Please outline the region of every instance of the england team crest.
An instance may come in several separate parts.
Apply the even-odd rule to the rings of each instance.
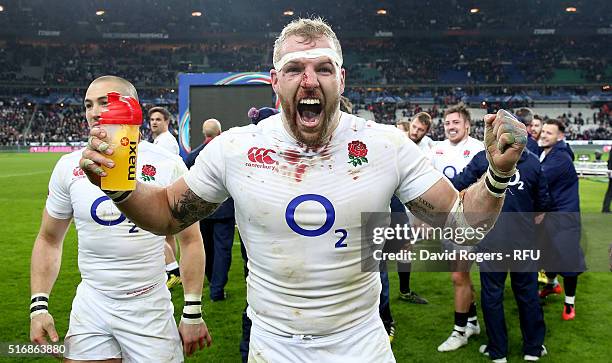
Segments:
[[[353,164],[355,167],[363,164],[368,163],[368,159],[366,158],[368,151],[367,146],[362,141],[356,140],[348,144],[349,163]]]

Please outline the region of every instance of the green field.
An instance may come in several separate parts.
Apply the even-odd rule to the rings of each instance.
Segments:
[[[4,266],[0,297],[0,342],[24,343],[29,341],[29,268],[31,248],[39,227],[40,217],[47,192],[47,183],[52,169],[60,154],[0,154],[0,191],[1,245],[0,265]],[[590,271],[580,276],[576,302],[577,319],[566,323],[561,320],[562,296],[552,297],[544,308],[547,327],[546,343],[549,353],[543,362],[610,362],[612,354],[612,273],[607,272],[607,247],[612,241],[612,217],[598,213],[607,184],[601,181],[581,180],[580,190],[585,234],[584,245]],[[398,327],[393,349],[398,362],[442,362],[489,361],[478,353],[478,347],[487,342],[485,333],[470,339],[469,345],[452,353],[437,353],[436,348],[450,333],[453,323],[452,285],[448,273],[421,272],[412,274],[412,288],[430,301],[430,305],[411,305],[398,300],[398,283],[396,274],[391,273],[391,308]],[[235,243],[227,292],[229,297],[226,301],[211,303],[208,299],[208,290],[204,290],[205,318],[213,338],[213,346],[188,359],[193,362],[240,362],[238,346],[241,334],[241,313],[245,303],[245,290],[239,244]],[[77,247],[75,231],[72,227],[65,240],[61,272],[50,297],[50,311],[55,319],[58,332],[62,337],[66,333],[71,302],[80,279],[77,267]],[[520,333],[516,305],[507,283],[505,306],[509,333],[510,361],[522,361]],[[182,310],[182,291],[180,287],[172,292],[177,318]],[[479,292],[478,273],[473,273],[473,279]],[[21,361],[55,361],[41,358]]]

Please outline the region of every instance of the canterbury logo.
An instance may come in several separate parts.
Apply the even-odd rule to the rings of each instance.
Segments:
[[[276,164],[276,161],[269,155],[277,153],[273,150],[264,148],[253,147],[249,149],[247,155],[249,160],[253,163],[259,163],[271,165],[272,164]]]

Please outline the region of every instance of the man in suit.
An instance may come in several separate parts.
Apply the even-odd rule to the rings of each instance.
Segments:
[[[544,124],[540,138],[540,145],[543,150],[540,159],[543,171],[548,183],[552,201],[552,213],[547,214],[544,225],[547,234],[542,251],[545,251],[544,262],[548,282],[540,292],[540,297],[544,298],[552,294],[560,294],[562,290],[561,285],[555,280],[558,273],[564,277],[565,303],[562,315],[563,320],[573,320],[575,316],[575,297],[578,277],[586,268],[583,252],[580,245],[581,225],[578,177],[573,164],[573,154],[567,145],[563,140],[564,136],[565,126],[560,120],[549,119]]]

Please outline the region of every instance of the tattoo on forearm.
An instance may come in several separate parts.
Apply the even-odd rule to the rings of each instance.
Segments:
[[[424,221],[429,224],[435,222],[436,216],[434,212],[435,208],[431,203],[421,197],[417,197],[417,198],[405,204],[411,212],[416,216]]]
[[[176,220],[180,222],[180,228],[183,229],[206,217],[216,210],[219,204],[207,202],[200,198],[192,191],[189,189],[183,193],[180,199],[174,201],[171,210],[172,215]]]

